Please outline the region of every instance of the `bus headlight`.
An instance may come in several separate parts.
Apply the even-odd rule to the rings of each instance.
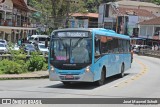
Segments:
[[[87,66],[85,70],[86,72],[90,72],[90,66]]]
[[[54,68],[51,64],[50,69],[53,73],[54,72]]]

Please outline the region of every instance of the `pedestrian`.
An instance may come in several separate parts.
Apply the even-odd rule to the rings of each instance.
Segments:
[[[156,44],[155,46],[155,50],[157,51],[158,50],[158,46]]]
[[[22,40],[20,38],[18,41],[18,46],[21,46],[22,42]]]
[[[141,49],[141,45],[139,46],[138,47],[138,53],[140,54]]]
[[[152,47],[152,50],[155,50],[154,44]]]

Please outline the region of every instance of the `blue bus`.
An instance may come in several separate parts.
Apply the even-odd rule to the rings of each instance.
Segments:
[[[94,82],[98,85],[103,85],[106,78],[114,75],[119,74],[120,78],[124,76],[124,71],[130,68],[131,66],[131,62],[132,56],[131,58],[130,41],[130,37],[124,35],[118,34],[114,31],[101,28],[68,28],[64,29],[54,30],[51,34],[50,45],[48,63],[49,61],[49,79],[52,81],[59,81],[63,82],[63,84],[67,85],[72,83],[73,82]]]

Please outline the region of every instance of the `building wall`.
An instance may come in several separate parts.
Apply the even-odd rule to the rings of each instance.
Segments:
[[[1,39],[5,39],[5,40],[13,42],[18,42],[16,41],[20,38],[26,38],[29,34],[31,35],[36,33],[32,32],[36,29],[32,28],[28,29],[28,27],[33,27],[29,25],[29,18],[31,18],[26,15],[30,13],[29,12],[23,11],[22,12],[21,8],[13,7],[13,3],[12,0],[5,0],[5,2],[1,4],[0,5],[4,8],[0,8],[0,14],[4,14],[3,15],[2,19],[0,16],[0,37]],[[25,0],[23,1],[27,2],[27,0]]]
[[[12,12],[13,6],[12,0],[5,0],[5,2],[1,4],[0,5],[4,7],[1,9],[0,10],[7,11],[8,11]]]
[[[13,5],[12,0],[5,0],[5,2],[1,4],[0,4],[2,8],[0,10],[2,14],[1,25],[0,26],[4,24],[4,22],[3,24],[4,20],[7,20],[5,19],[10,20],[11,19],[11,15],[13,7]],[[0,32],[0,38],[3,39],[10,40],[11,38],[11,30],[9,29],[2,29],[1,27]]]
[[[139,37],[145,38],[154,39],[154,37],[153,37],[155,33],[156,27],[160,27],[160,25],[139,25],[140,30],[139,31]]]

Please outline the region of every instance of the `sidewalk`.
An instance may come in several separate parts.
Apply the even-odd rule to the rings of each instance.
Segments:
[[[1,74],[0,76],[0,80],[14,79],[29,79],[34,78],[32,79],[37,78],[48,78],[49,76],[49,72],[47,71],[34,71],[36,72],[32,72],[21,74]]]

